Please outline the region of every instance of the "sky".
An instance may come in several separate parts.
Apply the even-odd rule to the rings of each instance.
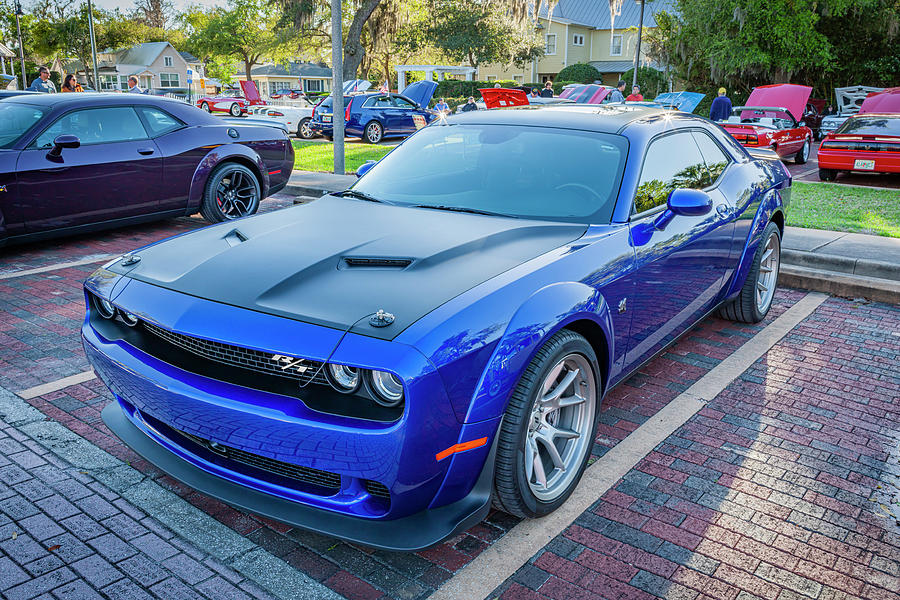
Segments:
[[[179,13],[191,5],[198,5],[206,7],[220,6],[224,6],[226,0],[172,0],[175,10]],[[124,11],[130,10],[133,6],[133,0],[92,0],[93,4],[98,7],[109,10],[118,8]]]

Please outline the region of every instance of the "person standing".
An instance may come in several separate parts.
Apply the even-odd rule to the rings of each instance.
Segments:
[[[615,89],[609,94],[610,103],[624,103],[625,101],[624,95],[623,95],[626,84],[625,80],[619,80],[617,85]]]
[[[552,81],[547,81],[544,86],[540,94],[541,98],[542,97],[552,98],[554,96],[553,87]]]
[[[138,84],[138,79],[134,76],[128,76],[128,85],[129,89],[126,91],[129,93],[134,93],[143,94],[144,90],[141,89]]]
[[[731,100],[727,97],[725,88],[720,86],[717,97],[713,101],[710,110],[710,119],[713,121],[726,121],[732,112],[732,105]]]
[[[64,82],[60,89],[60,92],[84,92],[83,88],[77,81],[73,74],[68,74],[65,78]]]
[[[47,93],[55,93],[57,91],[53,82],[49,80],[50,74],[49,69],[45,66],[39,66],[39,77],[34,80],[28,89],[29,91],[33,91]]]
[[[624,100],[628,101],[643,101],[644,98],[640,90],[640,86],[635,84],[632,89],[632,93]]]

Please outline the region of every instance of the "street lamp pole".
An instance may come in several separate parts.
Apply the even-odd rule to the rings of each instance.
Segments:
[[[15,12],[17,32],[21,69],[21,73],[23,84],[22,90],[26,90],[28,87],[26,72],[25,67],[24,54],[20,23],[20,15],[24,14],[21,8],[20,2],[17,0],[15,6]]]
[[[343,49],[342,36],[342,22],[341,0],[331,0],[332,27],[332,63],[333,67],[332,88],[332,116],[334,163],[334,174],[345,175],[344,142],[344,124],[342,56]]]
[[[642,36],[642,31],[644,16],[644,6],[647,0],[640,0],[640,16],[638,36],[636,52],[634,62],[633,79],[632,86],[637,84],[638,69],[639,65]]]
[[[92,55],[93,73],[93,86],[95,90],[100,91],[98,74],[96,46],[93,22],[93,12],[91,0],[87,0],[88,10],[89,31],[90,37]]]

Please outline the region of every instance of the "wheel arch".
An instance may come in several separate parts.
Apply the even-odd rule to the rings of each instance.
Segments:
[[[784,205],[781,195],[775,187],[766,193],[758,208],[748,237],[745,243],[738,268],[735,273],[725,297],[732,298],[740,292],[751,269],[756,250],[761,240],[764,229],[770,221],[775,222],[783,238],[785,224]]]
[[[196,168],[192,178],[188,206],[186,213],[188,215],[196,213],[200,207],[209,177],[213,170],[222,164],[229,162],[234,162],[247,167],[254,173],[260,185],[260,198],[266,198],[269,188],[269,178],[262,159],[256,152],[240,144],[230,144],[212,149],[200,162]]]
[[[469,404],[464,421],[470,423],[498,417],[505,411],[510,395],[537,352],[554,334],[563,329],[570,329],[585,337],[596,353],[602,377],[601,391],[605,392],[611,367],[609,357],[614,356],[611,314],[608,303],[598,290],[579,282],[561,282],[539,289],[522,304],[509,322],[482,374]]]

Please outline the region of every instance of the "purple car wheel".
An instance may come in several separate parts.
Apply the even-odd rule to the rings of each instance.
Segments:
[[[210,176],[206,188],[205,195],[201,208],[201,213],[206,220],[213,223],[239,218],[253,214],[258,210],[261,195],[259,181],[254,173],[247,167],[236,163],[227,163],[217,167]]]
[[[539,351],[523,375],[506,410],[499,434],[494,486],[494,503],[499,509],[522,517],[539,517],[554,511],[570,496],[582,476],[594,442],[600,395],[600,376],[595,353],[585,338],[573,331],[562,330],[551,338]]]

